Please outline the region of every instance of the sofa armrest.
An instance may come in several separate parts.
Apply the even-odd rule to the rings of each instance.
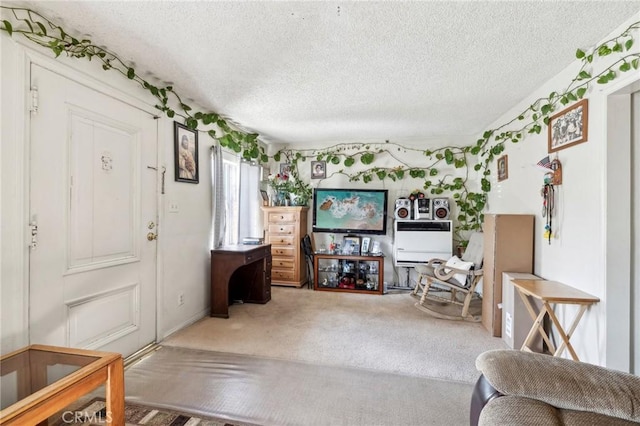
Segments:
[[[511,350],[495,350],[482,353],[476,360],[476,366],[495,389],[505,395],[513,395],[538,400],[558,408],[593,412],[626,420],[640,422],[640,377],[590,364],[542,354]]]

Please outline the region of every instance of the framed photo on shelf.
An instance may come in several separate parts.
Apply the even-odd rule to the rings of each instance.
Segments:
[[[197,131],[189,129],[184,125],[178,122],[174,122],[174,142],[175,164],[175,181],[198,184],[199,180],[198,149],[198,135]]]
[[[263,201],[263,206],[268,206],[269,204],[269,197],[267,191],[263,190],[260,190],[261,197]]]
[[[349,255],[356,255],[360,253],[360,236],[345,236],[343,239],[343,246],[342,253]]]
[[[588,99],[583,99],[572,106],[550,117],[548,127],[548,152],[551,153],[587,141],[588,135]]]
[[[364,237],[362,238],[361,247],[361,254],[365,254],[369,252],[369,248],[371,240],[371,238],[369,237]]]
[[[502,181],[507,179],[508,177],[508,156],[506,155],[502,155],[504,156],[499,157],[497,161],[497,175],[498,181]]]
[[[373,254],[380,254],[381,252],[380,244],[379,241],[373,241],[371,245],[371,251],[369,251]]]

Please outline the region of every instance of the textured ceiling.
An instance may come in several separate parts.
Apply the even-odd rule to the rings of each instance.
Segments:
[[[437,139],[450,139],[460,135],[475,135],[571,62],[577,47],[590,47],[640,10],[640,1],[554,1],[306,2],[130,1],[34,2],[28,5],[64,22],[67,29],[86,36],[133,62],[139,72],[149,71],[161,81],[172,82],[177,91],[205,107],[216,111],[246,129],[260,133],[263,141],[315,144],[330,142],[385,141],[409,143]]]

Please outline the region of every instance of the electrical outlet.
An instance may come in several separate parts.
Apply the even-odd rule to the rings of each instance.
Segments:
[[[183,295],[182,293],[178,295],[178,305],[180,306],[184,304],[184,293]]]

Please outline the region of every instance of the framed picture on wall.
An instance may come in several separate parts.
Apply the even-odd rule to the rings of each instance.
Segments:
[[[322,179],[326,178],[326,162],[324,161],[311,161],[311,179]]]
[[[289,163],[280,163],[279,172],[280,175],[283,176],[290,176],[291,170],[291,164]]]
[[[198,184],[199,180],[198,149],[198,136],[197,131],[189,129],[184,125],[174,121],[174,143],[175,165],[175,181]]]
[[[497,161],[497,173],[498,181],[502,181],[508,178],[508,157],[509,156],[506,155],[499,157]]]
[[[551,153],[587,141],[588,133],[588,99],[583,99],[572,106],[550,117],[548,127],[548,152]]]

